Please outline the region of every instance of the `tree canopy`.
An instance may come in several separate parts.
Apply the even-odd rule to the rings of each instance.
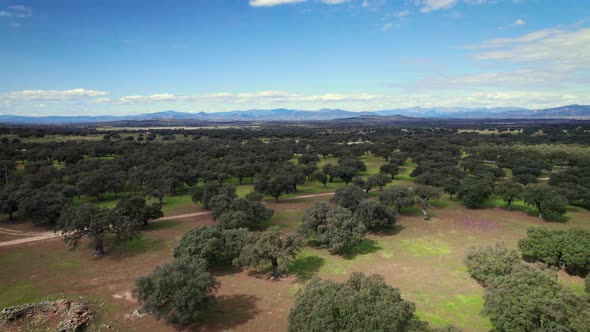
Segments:
[[[497,243],[495,246],[491,246],[478,248],[472,247],[466,252],[464,262],[472,278],[483,284],[487,283],[492,279],[500,276],[504,276],[510,274],[514,268],[520,264],[520,258],[517,251],[509,249],[502,245]]]
[[[552,230],[537,227],[528,230],[526,238],[519,240],[518,244],[524,258],[530,260],[543,262],[553,266],[563,267],[569,271],[574,273],[585,274],[590,272],[590,232],[584,229],[578,227],[574,227],[567,230]]]
[[[56,226],[56,231],[64,234],[64,240],[72,249],[77,248],[82,238],[86,236],[90,239],[93,247],[95,256],[102,256],[104,253],[104,243],[105,237],[109,234],[113,234],[117,242],[127,241],[139,236],[140,234],[137,221],[121,214],[117,211],[99,207],[89,204],[85,204],[78,207],[71,206],[66,208],[61,215]]]
[[[383,205],[394,208],[398,213],[401,212],[401,208],[407,207],[411,207],[414,203],[414,194],[412,189],[400,186],[392,186],[387,188],[379,194],[379,200]]]
[[[236,259],[234,264],[240,266],[258,268],[264,268],[267,264],[271,264],[272,268],[272,278],[278,278],[287,271],[289,262],[294,258],[301,248],[301,240],[297,235],[282,233],[279,227],[274,226],[262,232],[252,234],[249,239],[248,243],[243,247],[238,258]]]
[[[220,284],[207,271],[207,264],[205,260],[193,259],[177,259],[171,262],[156,268],[153,272],[136,280],[133,294],[144,310],[159,320],[161,319],[170,324],[187,325],[202,320],[207,309],[214,299],[214,294]]]
[[[307,284],[305,288],[297,293],[295,304],[289,315],[289,331],[393,331],[427,331],[427,324],[419,320],[415,314],[415,305],[403,299],[399,290],[387,285],[381,276],[375,275],[368,276],[362,273],[352,273],[348,281],[344,283],[314,279]]]
[[[483,313],[488,316],[497,330],[504,331],[585,331],[590,325],[590,312],[583,300],[575,295],[568,289],[558,282],[556,274],[548,270],[543,271],[530,267],[518,266],[509,274],[490,279],[488,287],[484,291],[484,308]]]
[[[204,226],[195,228],[191,230],[183,235],[178,246],[174,249],[173,254],[175,258],[205,259],[210,264],[214,264],[220,262],[230,262],[239,256],[242,249],[248,242],[252,232],[245,228],[229,229],[222,229],[216,226]]]
[[[332,197],[331,201],[340,206],[354,211],[362,200],[366,197],[362,189],[354,185],[350,186],[340,187],[335,191],[335,195]]]

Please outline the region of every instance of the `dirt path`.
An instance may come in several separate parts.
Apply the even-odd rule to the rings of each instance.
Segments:
[[[0,242],[0,247],[15,245],[34,242],[60,238],[63,236],[52,232],[26,232],[4,228],[0,228],[0,233],[9,235],[20,236],[26,236],[23,238]],[[205,215],[212,213],[209,210],[200,212],[176,215],[163,217],[151,222],[154,222],[183,219]],[[333,191],[328,193],[323,193],[290,197],[282,199],[281,201],[286,201],[326,196],[334,195]]]

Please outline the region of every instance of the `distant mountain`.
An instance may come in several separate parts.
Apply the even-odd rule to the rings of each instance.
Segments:
[[[550,108],[532,111],[507,112],[503,112],[498,115],[511,115],[511,117],[521,116],[525,117],[546,118],[569,118],[586,117],[590,117],[590,105],[568,105],[554,108]]]
[[[32,117],[13,115],[0,115],[0,123],[15,124],[82,124],[123,121],[167,120],[176,121],[186,120],[210,122],[243,121],[255,122],[272,121],[318,121],[355,118],[370,117],[387,117],[390,121],[397,120],[402,121],[408,118],[453,119],[479,119],[488,118],[492,119],[529,118],[562,118],[566,119],[579,118],[590,118],[590,105],[569,105],[560,107],[536,110],[514,107],[478,108],[446,107],[391,109],[372,112],[355,112],[337,109],[323,109],[315,111],[294,110],[281,108],[266,110],[260,109],[209,113],[205,112],[194,113],[171,111],[122,116],[54,116]]]

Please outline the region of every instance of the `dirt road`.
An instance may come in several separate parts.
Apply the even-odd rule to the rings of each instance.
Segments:
[[[0,233],[15,236],[23,236],[23,238],[0,242],[0,247],[22,244],[46,240],[61,238],[62,235],[51,232],[42,232],[38,233],[30,232],[25,232],[4,228],[0,228]],[[163,217],[151,222],[154,222],[183,219],[201,216],[211,214],[209,210],[200,212],[176,215]],[[329,193],[325,193],[306,195],[296,196],[282,199],[281,201],[286,201],[326,196],[335,195],[331,192]]]

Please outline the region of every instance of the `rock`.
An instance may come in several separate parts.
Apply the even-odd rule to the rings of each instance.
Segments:
[[[92,311],[86,303],[74,302],[67,300],[58,300],[56,301],[46,301],[5,308],[0,313],[0,326],[9,322],[13,322],[29,316],[33,316],[51,313],[58,314],[63,318],[59,323],[57,327],[57,331],[64,332],[73,332],[80,331],[93,317]]]
[[[141,313],[140,309],[139,308],[134,310],[131,316],[132,319],[139,318],[140,318],[146,315],[145,313]]]

